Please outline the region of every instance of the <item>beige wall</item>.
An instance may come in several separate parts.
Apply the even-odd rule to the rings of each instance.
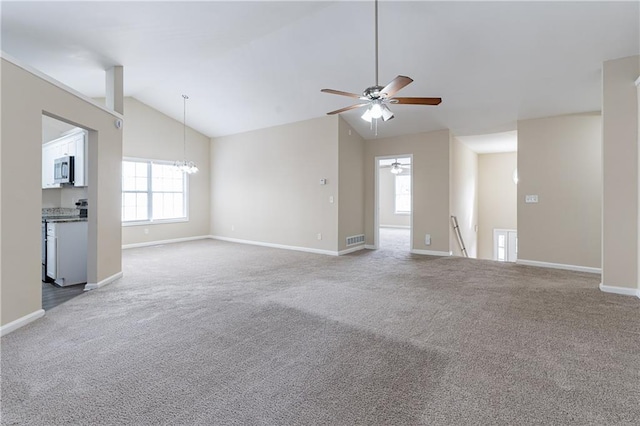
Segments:
[[[339,177],[338,158],[339,151],[338,130],[339,117],[328,116],[301,122],[212,139],[211,150],[211,234],[216,236],[334,252],[338,250],[338,215]],[[324,178],[328,180],[326,185],[320,185],[319,181]],[[318,233],[322,234],[322,240],[317,239]],[[349,228],[345,221],[345,230]]]
[[[338,123],[339,153],[339,167],[338,228],[338,250],[346,250],[346,237],[364,234],[364,140],[345,120],[340,117]]]
[[[92,208],[89,219],[88,282],[96,283],[121,272],[121,241],[120,210],[121,184],[119,176],[122,154],[122,133],[114,125],[115,116],[29,72],[2,58],[1,81],[1,106],[2,112],[1,141],[2,161],[0,169],[1,178],[0,197],[2,205],[1,230],[1,324],[4,325],[41,309],[41,270],[40,263],[41,237],[40,232],[42,196],[41,191],[42,113],[44,112],[89,129],[89,186],[88,193]],[[15,185],[15,176],[20,176],[20,185]]]
[[[602,158],[603,174],[603,210],[602,223],[603,255],[603,274],[602,281],[604,285],[614,287],[638,288],[638,155],[638,114],[637,93],[634,82],[640,74],[640,55],[611,61],[603,62],[603,112],[602,119],[603,131]]]
[[[519,175],[517,213],[518,235],[518,260],[525,260],[596,268],[600,268],[601,252],[602,161],[601,147],[602,127],[600,113],[589,113],[518,121],[518,171]],[[526,194],[539,196],[539,204],[524,204]]]
[[[122,245],[209,235],[210,217],[210,138],[187,127],[187,159],[195,161],[199,169],[198,173],[189,176],[189,221],[164,224],[148,224],[122,227]],[[126,124],[123,129],[123,156],[146,159],[173,161],[183,159],[183,124],[167,116],[131,97],[126,97],[124,103]]]
[[[413,154],[413,234],[412,249],[448,253],[450,249],[449,244],[449,130],[440,131],[380,139],[369,140],[365,142],[365,226],[366,244],[374,245],[375,157],[396,155]],[[424,239],[426,233],[431,234],[431,245],[426,247]]]
[[[517,186],[513,180],[513,174],[517,167],[518,156],[516,152],[507,153],[485,154],[478,155],[478,205],[479,211],[478,216],[479,220],[478,235],[478,259],[493,259],[493,229],[517,229]]]
[[[450,181],[450,214],[457,217],[459,228],[468,256],[473,258],[477,257],[477,238],[476,227],[478,223],[478,155],[463,144],[456,138],[452,136],[450,147],[451,168]],[[454,255],[462,257],[462,252],[452,225],[450,225],[450,246]]]
[[[379,222],[380,226],[403,227],[410,227],[411,218],[410,214],[395,214],[395,175],[391,173],[389,167],[384,168],[380,168],[378,184],[379,184]],[[403,171],[403,174],[411,174],[408,169]]]

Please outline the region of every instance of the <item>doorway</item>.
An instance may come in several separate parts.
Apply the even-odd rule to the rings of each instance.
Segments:
[[[516,262],[517,258],[517,231],[512,229],[494,229],[493,238],[493,260],[505,262]]]
[[[413,178],[412,167],[412,154],[390,156],[375,157],[375,200],[374,219],[375,233],[374,240],[376,249],[410,252],[412,248],[413,198],[412,182]]]
[[[43,114],[42,119],[42,166],[41,170],[42,186],[41,197],[42,219],[42,308],[46,311],[67,301],[83,293],[87,278],[88,224],[88,198],[87,175],[88,131],[77,126]]]

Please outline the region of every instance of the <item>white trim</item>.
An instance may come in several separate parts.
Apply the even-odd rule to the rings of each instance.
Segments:
[[[407,229],[411,229],[411,226],[399,225],[386,225],[382,224],[378,226],[381,228],[390,228]]]
[[[639,87],[640,87],[640,77],[638,77],[635,82],[635,85]]]
[[[210,235],[209,238],[217,240],[235,243],[262,246],[266,247],[273,248],[297,251],[306,252],[317,254],[329,255],[334,256],[338,256],[340,252],[327,250],[303,247],[278,244],[247,240],[226,237],[213,235]]]
[[[375,245],[373,245],[365,244],[364,247],[365,249],[374,250],[376,249]]]
[[[519,259],[515,262],[517,264],[529,266],[540,267],[555,269],[568,270],[572,271],[592,273],[597,274],[601,274],[602,271],[601,268],[590,267],[574,265],[551,263],[538,261]]]
[[[38,310],[11,322],[0,327],[0,336],[4,336],[44,316],[46,312],[42,309]]]
[[[630,296],[635,296],[640,298],[640,289],[629,288],[623,287],[608,286],[601,283],[599,285],[599,289],[603,292],[616,294]]]
[[[59,81],[44,73],[28,65],[23,63],[9,55],[3,51],[0,51],[0,57],[6,60],[14,65],[47,82],[92,105],[110,114],[119,119],[123,120],[125,116],[98,103],[93,99],[83,94]]]
[[[197,240],[212,238],[208,235],[203,236],[185,237],[172,239],[151,241],[139,243],[134,243],[130,244],[122,245],[123,250],[135,248],[152,246],[183,242]]]
[[[452,252],[450,250],[449,252],[439,251],[426,250],[418,249],[413,249],[409,251],[411,252],[409,253],[423,255],[437,256],[441,256],[445,257],[452,256]]]
[[[87,283],[84,288],[84,291],[87,291],[99,288],[111,283],[112,282],[123,277],[123,272],[121,271],[97,283]]]
[[[409,174],[411,177],[411,211],[409,212],[410,218],[410,247],[413,247],[413,235],[414,231],[413,227],[414,195],[413,163],[414,164],[413,154],[398,154],[396,155],[383,155],[374,157],[374,243],[372,249],[378,249],[380,245],[380,241],[379,230],[381,226],[379,222],[380,221],[379,208],[379,175],[381,167],[380,160],[404,157],[410,158]]]
[[[360,244],[360,245],[355,246],[338,252],[339,257],[340,256],[344,255],[358,251],[365,249],[365,245],[364,244]]]

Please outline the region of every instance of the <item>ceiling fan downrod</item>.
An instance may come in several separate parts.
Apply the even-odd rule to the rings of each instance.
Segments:
[[[375,19],[375,85],[379,87],[379,64],[378,41],[378,0],[375,0],[375,15],[374,13]]]

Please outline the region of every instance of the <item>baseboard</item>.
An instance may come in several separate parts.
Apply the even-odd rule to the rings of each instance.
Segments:
[[[601,268],[598,268],[582,266],[563,264],[552,263],[546,262],[527,260],[521,259],[517,259],[515,263],[522,265],[540,267],[555,269],[568,270],[572,271],[592,273],[597,274],[601,274]]]
[[[272,243],[263,242],[248,240],[239,239],[214,235],[210,235],[209,238],[222,241],[244,244],[254,245],[266,247],[273,248],[297,251],[319,254],[334,256],[338,256],[340,253],[336,251],[332,251],[328,250],[318,249],[296,246],[285,245]]]
[[[608,286],[601,283],[599,285],[599,289],[603,292],[616,294],[630,296],[635,296],[640,298],[640,289],[628,288],[624,287]]]
[[[436,256],[440,256],[445,257],[452,256],[452,252],[436,251],[417,249],[413,249],[409,252],[413,254],[425,255]]]
[[[365,245],[359,245],[352,247],[338,252],[338,253],[339,256],[344,255],[358,251],[365,249]]]
[[[185,237],[165,240],[149,241],[150,242],[137,243],[122,245],[122,249],[127,249],[144,247],[160,245],[175,243],[191,241],[197,240],[206,239],[210,238],[209,234],[204,236]]]
[[[371,245],[365,244],[364,247],[365,249],[374,250],[376,249],[375,245]]]
[[[400,225],[379,225],[380,228],[386,228],[403,229],[411,229],[411,227],[410,226]]]
[[[87,283],[84,288],[84,291],[87,291],[99,288],[104,286],[120,278],[122,278],[123,274],[123,272],[119,272],[97,283]]]
[[[42,309],[38,310],[11,322],[0,327],[0,337],[8,334],[44,316],[46,312]]]

